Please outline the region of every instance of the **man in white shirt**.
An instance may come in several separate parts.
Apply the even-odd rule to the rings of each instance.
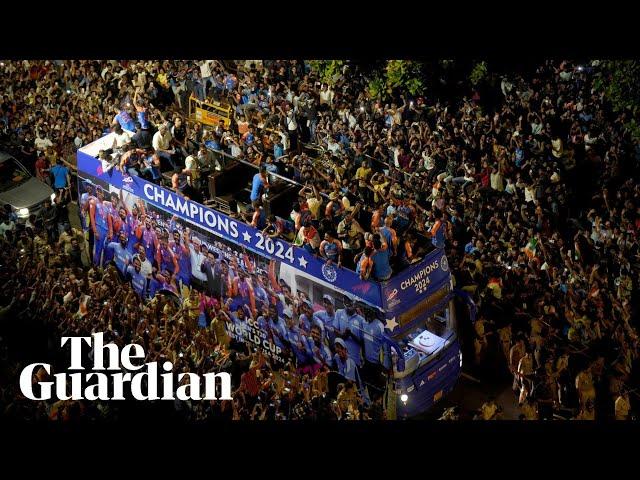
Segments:
[[[0,237],[4,237],[5,236],[5,232],[11,230],[11,231],[15,230],[15,223],[12,221],[6,216],[5,216],[0,224]]]
[[[205,60],[200,65],[200,71],[202,80],[202,84],[204,92],[205,98],[207,94],[207,86],[210,81],[213,87],[213,80],[212,76],[211,67],[212,60]]]
[[[38,154],[43,153],[47,150],[48,147],[52,147],[53,143],[45,136],[43,134],[40,130],[37,129],[37,133],[34,142]]]
[[[117,124],[114,130],[114,142],[112,146],[113,150],[122,150],[123,146],[130,143],[132,135],[129,131],[123,130],[121,126]]]
[[[197,158],[192,155],[188,155],[185,160],[185,168],[182,173],[189,173],[187,180],[188,185],[193,187],[198,183],[200,166]]]
[[[171,148],[171,141],[172,137],[166,124],[163,124],[154,135],[152,141],[152,147],[154,148],[155,152],[161,159],[165,159],[172,167],[175,171],[178,168],[171,156],[175,154],[175,150]]]

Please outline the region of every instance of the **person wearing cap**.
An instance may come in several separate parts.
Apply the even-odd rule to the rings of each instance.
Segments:
[[[332,191],[329,196],[329,201],[325,209],[325,218],[332,220],[337,220],[341,217],[344,212],[344,207],[339,197],[339,195],[336,191]]]
[[[337,337],[334,342],[334,348],[336,352],[333,358],[335,368],[340,375],[349,380],[353,381],[357,381],[357,366],[353,359],[349,357],[349,355],[345,341],[341,338]]]
[[[324,294],[322,301],[325,310],[319,310],[313,313],[313,323],[319,325],[322,329],[324,336],[332,343],[335,338],[335,301],[329,294]]]
[[[337,310],[335,316],[336,337],[342,338],[349,353],[349,357],[354,360],[357,366],[361,367],[363,363],[362,353],[364,318],[357,313],[355,301],[347,297],[344,303],[344,308]]]

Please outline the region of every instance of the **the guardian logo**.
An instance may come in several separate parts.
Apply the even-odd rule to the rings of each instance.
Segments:
[[[71,359],[70,370],[85,370],[82,364],[83,342],[93,349],[93,367],[91,373],[58,373],[53,375],[53,381],[32,381],[35,372],[41,367],[50,375],[51,365],[43,363],[33,363],[24,368],[19,379],[20,388],[24,396],[32,400],[48,400],[54,398],[62,400],[125,400],[125,386],[131,392],[131,396],[138,400],[231,400],[231,378],[227,372],[204,374],[204,386],[199,375],[191,373],[178,373],[177,378],[179,386],[175,389],[173,365],[170,361],[164,362],[161,367],[164,373],[159,374],[158,362],[140,364],[139,360],[146,358],[143,347],[137,344],[128,344],[120,351],[116,343],[103,344],[103,333],[99,332],[89,337],[62,337],[60,346],[64,346],[70,339],[71,349]],[[108,353],[108,367],[104,365],[104,353]],[[102,373],[106,370],[114,373]],[[37,395],[34,389],[40,390]]]

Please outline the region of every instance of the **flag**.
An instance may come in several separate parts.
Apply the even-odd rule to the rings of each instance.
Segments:
[[[538,241],[536,237],[532,237],[524,248],[523,250],[526,255],[530,258],[532,258],[536,256],[537,245]]]

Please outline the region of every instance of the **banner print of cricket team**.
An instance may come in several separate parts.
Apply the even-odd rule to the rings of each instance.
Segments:
[[[198,324],[203,328],[209,327],[216,310],[225,305],[229,320],[225,324],[232,346],[239,344],[258,349],[271,359],[273,368],[280,368],[291,359],[298,371],[314,375],[323,368],[333,371],[361,385],[362,379],[379,373],[391,367],[391,352],[383,337],[384,325],[374,310],[322,284],[300,271],[278,261],[261,256],[147,203],[139,197],[85,174],[80,180],[80,215],[83,229],[87,232],[92,260],[95,265],[105,266],[113,262],[122,276],[143,300],[150,300],[159,292],[186,296],[190,287],[202,293]]]

